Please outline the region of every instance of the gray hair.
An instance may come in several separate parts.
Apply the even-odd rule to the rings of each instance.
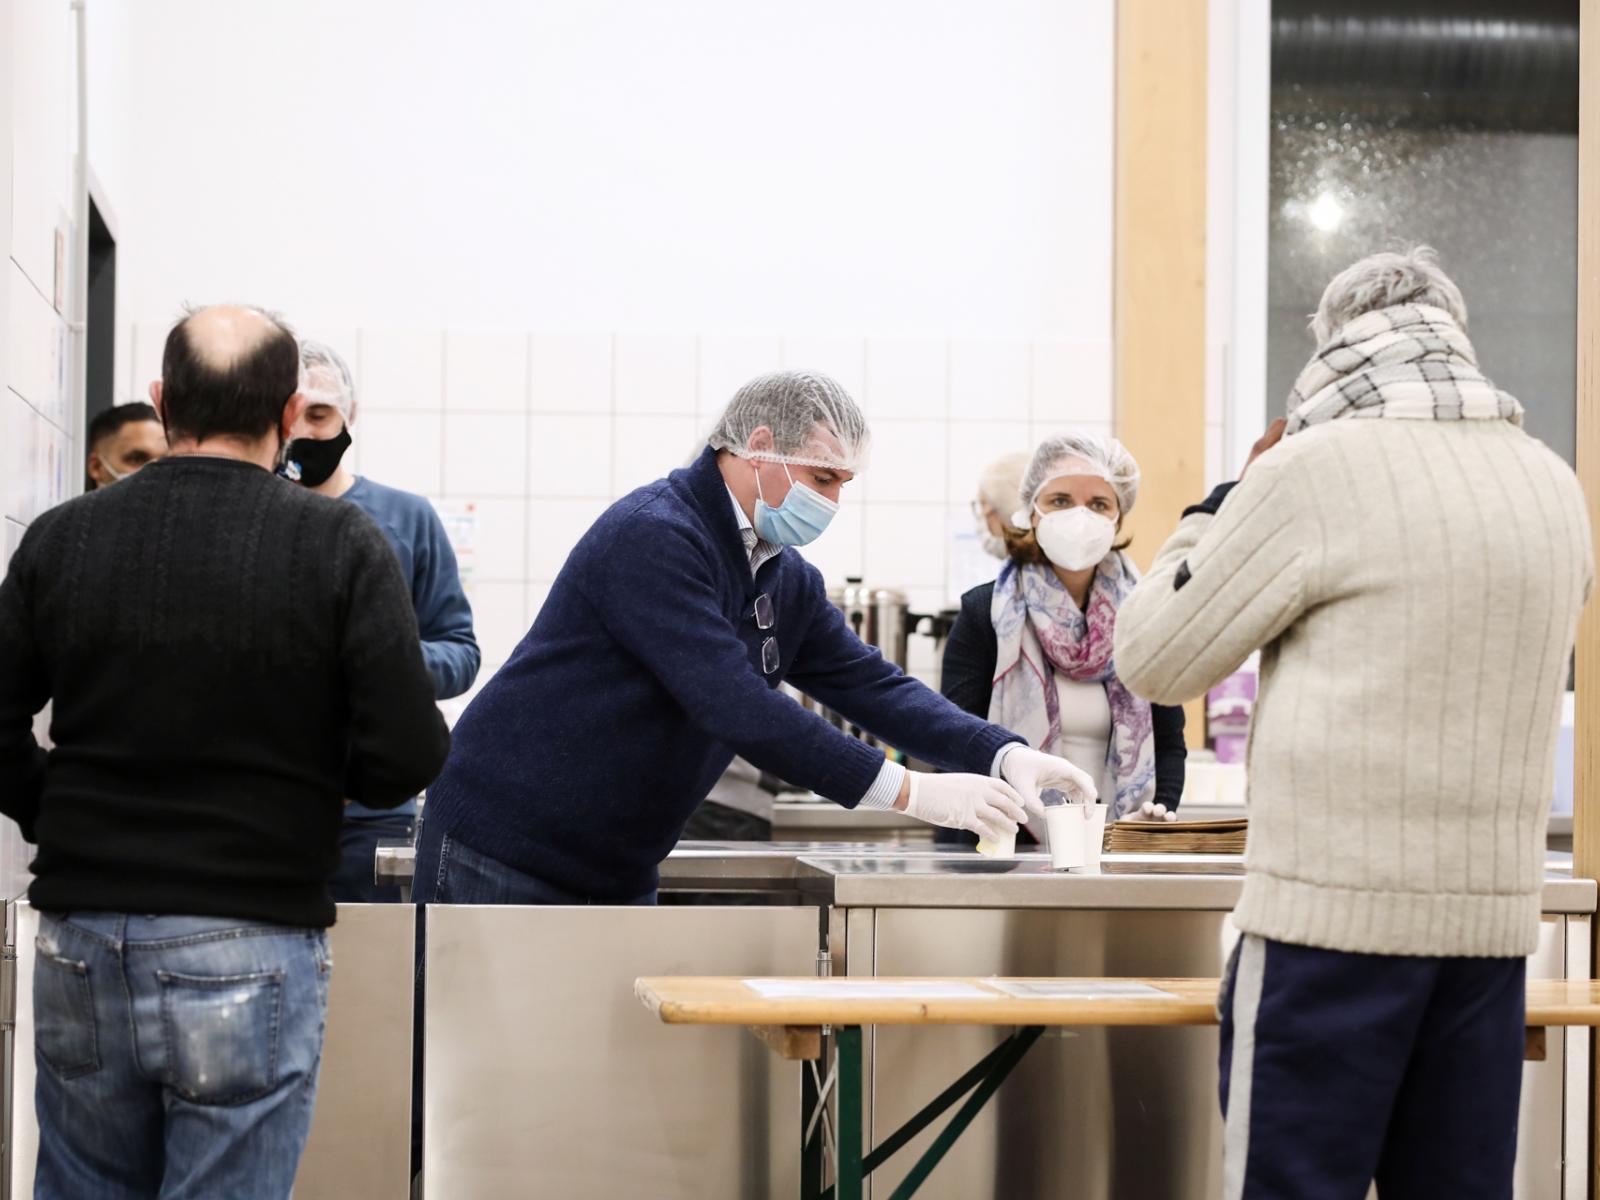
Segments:
[[[987,465],[979,477],[978,498],[1005,523],[1010,523],[1019,501],[1023,477],[1031,462],[1033,456],[1025,451],[1003,456]]]
[[[1460,290],[1439,265],[1437,253],[1429,246],[1420,245],[1404,252],[1382,252],[1366,257],[1336,275],[1325,290],[1309,327],[1319,347],[1326,345],[1340,328],[1366,313],[1402,304],[1421,304],[1443,309],[1466,331],[1468,310]]]

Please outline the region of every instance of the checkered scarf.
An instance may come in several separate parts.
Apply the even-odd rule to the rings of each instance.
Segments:
[[[1344,325],[1302,371],[1289,398],[1288,435],[1331,420],[1347,418],[1389,418],[1419,420],[1505,420],[1521,426],[1524,408],[1514,397],[1500,390],[1478,370],[1474,350],[1464,331],[1447,312],[1432,306],[1406,304],[1369,312]]]

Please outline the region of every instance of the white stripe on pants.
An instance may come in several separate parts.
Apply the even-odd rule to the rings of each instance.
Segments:
[[[1251,1111],[1251,1091],[1255,1042],[1255,1024],[1262,990],[1266,944],[1261,937],[1245,934],[1238,947],[1239,956],[1231,992],[1233,1032],[1229,1071],[1228,1107],[1225,1122],[1223,1200],[1241,1200],[1246,1179]]]

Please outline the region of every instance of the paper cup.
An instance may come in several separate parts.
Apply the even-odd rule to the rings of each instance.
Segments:
[[[1045,811],[1053,870],[1062,870],[1099,865],[1108,805],[1101,804],[1067,804],[1047,807]]]
[[[980,838],[977,845],[978,854],[993,858],[1010,858],[1016,855],[1016,834],[1014,832],[998,842]]]
[[[1110,807],[1106,804],[1100,803],[1087,806],[1088,814],[1085,822],[1084,843],[1085,866],[1098,868],[1101,861],[1105,836],[1105,828]]]

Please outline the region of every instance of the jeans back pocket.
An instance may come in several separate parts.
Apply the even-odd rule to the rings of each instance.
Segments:
[[[36,1054],[62,1079],[71,1079],[97,1071],[100,1065],[89,964],[51,954],[40,942],[36,943],[36,963],[33,988]]]
[[[271,1092],[277,1085],[278,1044],[284,975],[281,971],[213,977],[158,971],[162,1021],[168,1060],[168,1085],[183,1098],[197,1104],[224,1106],[246,1104]]]

